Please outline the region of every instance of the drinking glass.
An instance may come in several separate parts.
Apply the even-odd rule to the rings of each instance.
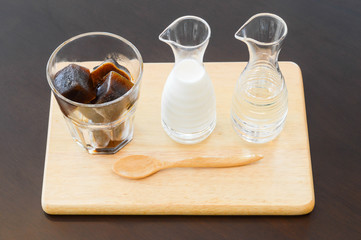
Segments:
[[[48,61],[46,69],[47,80],[54,96],[62,112],[71,135],[76,142],[87,150],[90,154],[109,154],[117,152],[132,140],[134,126],[133,122],[136,109],[143,70],[143,61],[141,55],[137,49],[132,43],[121,37],[112,33],[98,32],[91,32],[78,35],[64,42],[53,52]],[[54,86],[53,81],[57,72],[70,64],[76,64],[87,68],[91,71],[107,59],[111,59],[121,66],[124,71],[129,75],[134,85],[131,89],[122,96],[111,101],[99,104],[86,104],[73,101],[61,95]]]

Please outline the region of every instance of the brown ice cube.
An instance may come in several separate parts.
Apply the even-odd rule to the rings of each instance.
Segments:
[[[104,117],[98,113],[96,108],[90,107],[78,107],[77,110],[82,115],[81,117],[83,120],[84,121],[92,124],[97,123],[104,123],[105,121]]]
[[[97,97],[95,101],[96,104],[108,102],[116,99],[122,96],[132,88],[134,84],[127,78],[117,72],[113,71],[110,71],[103,79],[103,84],[98,87],[97,92]]]
[[[86,68],[75,64],[71,64],[56,73],[54,80],[54,86],[57,91],[65,97],[71,100],[81,103],[88,103],[92,101],[92,100],[96,98],[96,88],[94,88],[92,82],[90,78],[90,71]]]
[[[115,60],[111,59],[107,59],[99,66],[98,66],[91,72],[90,77],[93,83],[94,88],[95,87],[98,87],[103,83],[105,79],[104,78],[108,73],[112,71],[116,72],[124,77],[130,81],[130,78],[126,72],[127,72],[124,67],[120,66]]]
[[[100,130],[95,130],[90,133],[91,139],[92,145],[96,147],[97,148],[103,148],[107,147],[110,141],[110,138],[106,131]]]

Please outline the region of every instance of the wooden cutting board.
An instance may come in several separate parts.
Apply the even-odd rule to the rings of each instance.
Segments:
[[[199,144],[193,145],[181,145],[171,140],[162,129],[160,118],[161,93],[166,79],[173,66],[171,63],[145,63],[139,103],[136,113],[134,140],[115,155],[90,155],[73,141],[66,127],[65,122],[54,98],[51,100],[42,196],[42,207],[47,214],[153,214],[210,215],[298,215],[310,213],[314,206],[314,193],[302,77],[300,69],[294,62],[281,62],[280,66],[287,83],[289,102],[289,111],[284,130],[274,141],[264,144],[253,144],[243,141],[232,128],[230,117],[231,98],[236,81],[247,63],[241,62],[226,62],[222,63],[205,63],[206,68],[214,84],[217,102],[217,126],[209,138]],[[111,169],[113,163],[122,156],[141,154],[176,160],[197,156],[223,156],[259,153],[264,155],[264,159],[256,163],[241,167],[217,169],[180,168],[164,170],[148,178],[140,180],[128,180],[114,174]]]

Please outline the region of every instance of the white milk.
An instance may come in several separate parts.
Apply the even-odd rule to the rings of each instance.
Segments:
[[[212,83],[208,75],[203,66],[195,60],[189,59],[184,59],[174,67],[167,80],[163,90],[161,108],[161,114],[163,123],[168,129],[167,133],[174,139],[175,138],[171,136],[174,131],[178,137],[182,138],[182,134],[188,135],[184,137],[191,139],[193,134],[200,136],[204,132],[206,136],[201,137],[200,141],[207,137],[211,133],[215,126],[216,116],[216,103],[214,91]],[[178,139],[179,143],[183,141]],[[195,142],[187,142],[191,144]]]

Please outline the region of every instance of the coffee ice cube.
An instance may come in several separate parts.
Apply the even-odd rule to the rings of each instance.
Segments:
[[[96,88],[94,88],[92,82],[90,78],[90,72],[87,68],[80,66],[76,64],[71,64],[56,73],[54,80],[54,86],[57,91],[65,97],[73,101],[81,103],[88,103],[92,101],[92,100],[96,98]]]
[[[102,148],[107,147],[110,141],[110,138],[106,131],[100,130],[95,130],[90,133],[90,134],[91,139],[90,140],[92,144],[92,146],[94,146],[97,148]]]
[[[107,59],[100,65],[94,68],[90,75],[94,87],[98,87],[103,83],[105,79],[104,78],[108,73],[112,71],[116,72],[126,78],[130,81],[130,79],[127,73],[125,72],[128,72],[125,68],[119,65],[115,60],[111,59]]]
[[[95,101],[96,105],[97,104],[108,102],[116,99],[122,96],[132,88],[134,84],[127,78],[117,72],[113,71],[110,71],[103,79],[103,84],[98,87],[97,92],[97,97]]]

